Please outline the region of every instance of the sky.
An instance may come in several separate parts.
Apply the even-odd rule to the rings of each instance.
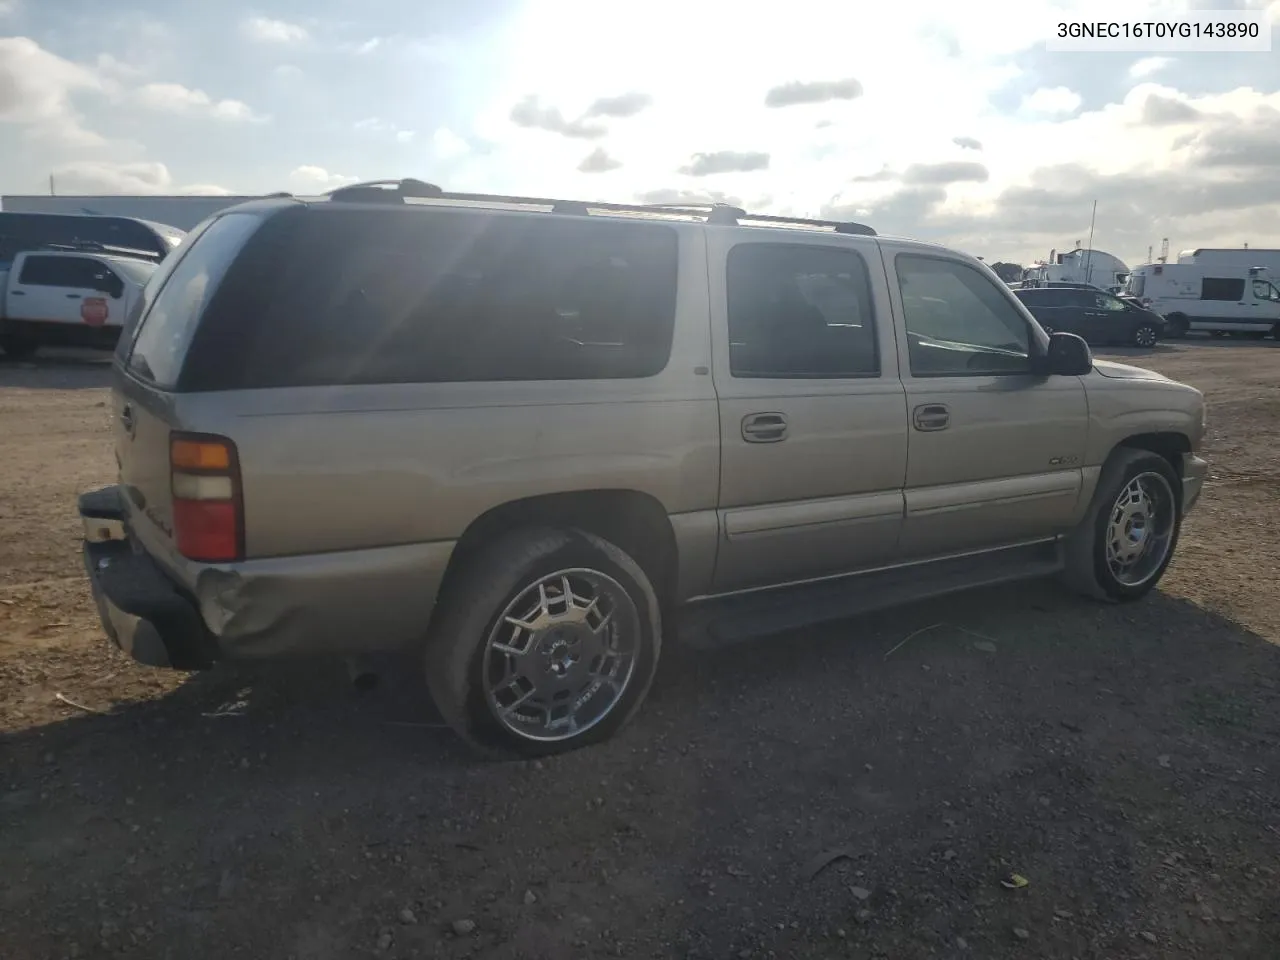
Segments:
[[[268,0],[247,4],[234,0],[0,0],[0,193],[46,193],[52,174],[59,194],[316,193],[357,180],[414,176],[456,190],[640,202],[727,200],[760,212],[859,220],[886,234],[943,242],[985,258],[1026,263],[1088,241],[1092,204],[1098,202],[1094,246],[1138,264],[1167,237],[1172,251],[1197,246],[1280,245],[1280,0],[1196,0],[1195,8],[1267,10],[1272,18],[1273,53],[1054,53],[1044,43],[1058,19],[1142,19],[1191,6],[1184,0],[982,0],[902,0],[894,5],[818,0],[756,5],[702,0]]]

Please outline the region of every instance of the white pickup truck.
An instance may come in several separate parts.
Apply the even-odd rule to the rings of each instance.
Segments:
[[[78,346],[110,349],[115,346],[125,317],[141,295],[142,288],[158,265],[148,260],[105,253],[64,252],[56,249],[18,253],[11,264],[0,268],[0,346],[10,358],[28,357],[42,346]]]

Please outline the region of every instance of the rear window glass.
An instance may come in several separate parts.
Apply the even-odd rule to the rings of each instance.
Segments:
[[[674,323],[678,236],[668,225],[554,217],[462,214],[455,211],[300,209],[272,218],[234,267],[201,327],[182,389],[196,390],[376,383],[633,378],[657,375],[668,363]]]
[[[165,388],[176,385],[197,321],[227,268],[251,233],[261,225],[260,217],[247,214],[228,214],[212,221],[189,242],[168,258],[152,277],[145,289],[139,327],[127,365],[136,376]]]

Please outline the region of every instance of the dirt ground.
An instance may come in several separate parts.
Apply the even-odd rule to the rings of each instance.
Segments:
[[[180,675],[139,667],[108,647],[97,626],[80,565],[74,495],[112,478],[103,363],[71,357],[0,367],[0,956],[10,959],[110,956],[196,958],[494,957],[1235,958],[1280,956],[1280,530],[1280,345],[1197,341],[1125,356],[1206,391],[1212,476],[1159,593],[1136,605],[1104,606],[1072,599],[1048,584],[1006,587],[711,653],[669,648],[648,706],[617,741],[543,763],[497,764],[474,761],[435,720],[412,669],[394,671],[376,693],[357,694],[336,666]],[[1030,881],[1016,890],[1000,884],[1012,872]]]

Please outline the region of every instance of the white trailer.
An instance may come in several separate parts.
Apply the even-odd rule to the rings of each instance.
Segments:
[[[1280,249],[1230,248],[1196,248],[1180,252],[1178,256],[1178,264],[1191,264],[1218,269],[1229,268],[1233,270],[1244,271],[1250,268],[1259,268],[1266,271],[1271,278],[1280,278]]]
[[[51,250],[19,252],[7,270],[0,270],[0,346],[11,359],[29,356],[44,345],[112,348],[119,337],[125,317],[141,297],[143,287],[158,265],[154,261],[118,255]]]
[[[1190,331],[1260,337],[1270,333],[1280,340],[1280,292],[1265,270],[1207,267],[1200,264],[1157,264],[1140,265],[1132,270],[1125,291],[1147,307],[1167,318],[1167,336],[1180,336]]]
[[[1037,262],[1024,270],[1022,279],[1024,284],[1030,286],[1041,286],[1056,282],[1087,283],[1109,292],[1119,292],[1126,282],[1129,274],[1129,267],[1117,257],[1100,250],[1078,249],[1066,253],[1056,254],[1048,261]]]

